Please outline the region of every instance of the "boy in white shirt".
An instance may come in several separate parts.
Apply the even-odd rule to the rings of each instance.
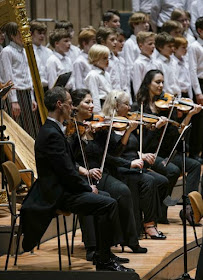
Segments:
[[[179,9],[174,9],[171,15],[171,20],[180,22],[182,24],[183,30],[183,36],[187,39],[188,43],[189,44],[190,44],[196,40],[192,33],[189,27],[190,26],[190,22],[188,18],[188,14],[183,10]]]
[[[41,124],[40,118],[37,109],[37,104],[35,100],[32,81],[27,59],[21,35],[17,25],[15,22],[10,22],[5,26],[5,30],[8,37],[10,41],[9,45],[4,48],[3,49],[0,55],[0,59],[1,75],[4,82],[11,80],[15,86],[8,95],[8,99],[6,100],[8,113],[29,135],[35,138],[38,132],[39,128]]]
[[[85,84],[84,80],[87,75],[91,69],[93,67],[89,64],[88,59],[88,52],[92,45],[96,43],[96,30],[93,28],[85,28],[79,33],[78,40],[79,44],[82,51],[78,57],[75,61],[73,65],[73,73],[75,84],[75,88],[78,89],[85,88]]]
[[[46,25],[43,23],[42,23],[34,20],[30,22],[30,29],[32,37],[33,47],[35,54],[37,57],[37,62],[40,76],[42,84],[44,88],[44,90],[45,92],[48,88],[47,74],[46,73],[45,68],[48,58],[52,55],[53,51],[48,48],[42,45],[44,42],[47,29]]]
[[[176,75],[179,85],[181,91],[181,95],[182,97],[191,98],[192,100],[193,96],[191,82],[189,67],[188,61],[186,60],[187,48],[188,44],[187,40],[183,37],[177,37],[175,38],[174,47],[174,52],[173,59],[175,60],[176,64]]]
[[[117,11],[119,10],[111,9],[109,10],[108,10],[103,14],[102,19],[103,25],[104,27],[115,28],[119,28],[120,26],[120,13]]]
[[[126,64],[124,59],[121,55],[125,42],[125,35],[123,30],[119,28],[117,30],[117,36],[118,34],[117,40],[116,47],[114,51],[114,54],[118,60],[118,65],[120,84],[121,90],[122,90],[128,93],[130,98],[130,103],[132,104],[130,89],[130,84],[126,78]]]
[[[149,16],[145,14],[140,12],[136,12],[130,17],[129,22],[128,22],[133,33],[130,37],[130,38],[126,40],[123,50],[123,54],[122,54],[125,60],[127,67],[127,77],[130,83],[130,77],[134,61],[136,60],[140,53],[140,50],[137,44],[136,35],[141,31],[149,31]]]
[[[90,49],[88,55],[89,63],[93,65],[92,70],[90,71],[85,79],[85,83],[88,90],[89,89],[92,95],[94,106],[94,112],[99,113],[107,95],[112,89],[109,73],[105,71],[108,66],[110,52],[108,48],[105,46],[97,44],[94,44]]]
[[[151,32],[148,32],[140,31],[137,36],[137,42],[141,52],[138,57],[135,61],[133,65],[133,68],[131,73],[131,77],[133,85],[134,96],[136,96],[137,92],[138,92],[146,73],[151,70],[156,69],[158,69],[158,66],[156,62],[152,57],[153,52],[155,48],[155,33]]]
[[[176,64],[172,58],[171,60],[171,56],[173,53],[174,43],[175,39],[169,34],[165,32],[162,32],[157,35],[155,39],[155,45],[156,49],[158,52],[157,56],[156,61],[158,65],[158,69],[162,71],[164,75],[164,86],[163,91],[172,94],[178,94],[179,97],[181,95],[181,91],[179,87],[177,78],[175,74],[176,70]]]
[[[192,84],[194,95],[193,93],[193,98],[194,102],[198,104],[203,105],[203,17],[199,17],[196,22],[196,30],[199,35],[196,41],[191,44],[189,50],[189,61],[191,77]],[[202,130],[203,124],[203,109],[198,115],[197,115],[192,118],[192,130],[190,140],[190,156],[200,161],[201,164],[203,161],[199,158],[199,154],[202,153],[202,159],[203,157],[203,128]]]
[[[67,30],[67,31],[70,35],[70,37],[71,41],[72,41],[74,34],[73,24],[72,23],[68,21],[63,20],[61,21],[57,21],[55,25],[55,29],[61,29],[63,28]],[[66,54],[70,59],[72,62],[73,64],[74,62],[79,55],[80,53],[80,49],[76,46],[71,43],[70,46],[70,47],[67,53]]]
[[[110,52],[109,60],[109,64],[106,70],[110,75],[111,83],[113,89],[115,89],[120,90],[121,88],[119,74],[119,65],[118,67],[119,62],[118,58],[114,55],[115,47],[116,49],[117,37],[117,33],[115,29],[109,28],[100,27],[96,35],[96,40],[98,44],[101,44],[109,48]]]
[[[70,47],[71,41],[70,34],[64,29],[55,29],[55,30],[51,32],[49,38],[50,44],[54,50],[52,55],[48,58],[46,65],[46,69],[49,89],[53,87],[58,77],[62,74],[73,71],[72,70],[72,63],[70,59],[66,54],[68,51]],[[71,83],[70,81],[69,84],[65,86],[69,89]]]

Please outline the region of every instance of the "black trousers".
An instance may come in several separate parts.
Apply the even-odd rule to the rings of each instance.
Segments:
[[[190,145],[190,154],[193,155],[197,155],[201,152],[203,152],[203,110],[201,110],[200,113],[197,114],[193,116],[191,120],[192,124],[192,128],[191,129],[189,147]],[[199,81],[202,92],[203,94],[203,79],[199,79]],[[196,104],[197,103],[195,94],[192,95],[194,96],[193,99]]]
[[[199,187],[201,169],[201,165],[197,160],[187,157],[186,158],[186,170],[187,174],[186,181],[186,194],[187,194],[193,191],[198,191],[198,185]],[[183,160],[182,158],[182,154],[178,153],[179,154],[176,154],[172,161],[172,163],[176,165],[182,172],[182,164]]]
[[[122,239],[120,244],[129,246],[133,246],[138,245],[138,238],[135,220],[133,210],[133,204],[130,191],[128,187],[123,183],[109,174],[103,173],[102,179],[100,181],[99,185],[97,186],[99,190],[105,191],[109,193],[111,197],[117,200],[121,232]],[[90,247],[95,246],[94,241],[95,240],[94,235],[94,227],[92,217],[85,217],[83,214],[80,218],[81,227],[83,234],[83,240],[85,244],[85,247]],[[119,226],[113,228],[117,231],[117,236],[119,231]]]
[[[118,205],[115,199],[105,196],[88,192],[78,194],[65,194],[61,205],[63,205],[62,209],[74,213],[87,216],[92,215],[95,228],[96,251],[100,257],[101,261],[108,261],[110,254],[110,246],[118,244],[121,242],[120,235],[121,237],[119,218]]]
[[[155,221],[162,216],[161,207],[163,201],[167,194],[168,182],[167,178],[155,172],[144,169],[142,173],[135,169],[118,168],[118,178],[127,184],[131,192],[134,206],[134,212],[138,234],[142,233],[141,232],[141,217],[140,213],[143,212],[144,216],[144,223]]]
[[[202,245],[201,249],[198,262],[196,274],[195,280],[202,280],[203,278],[203,247]],[[203,239],[201,240],[203,241]],[[203,242],[201,243],[203,244]]]
[[[163,158],[158,156],[156,159],[155,163],[151,166],[151,169],[158,173],[162,174],[163,175],[168,178],[169,184],[168,193],[166,194],[171,195],[173,189],[179,177],[181,172],[180,168],[176,165],[172,163],[170,163],[165,167],[163,164]]]

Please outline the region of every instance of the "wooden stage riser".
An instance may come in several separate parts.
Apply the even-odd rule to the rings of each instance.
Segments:
[[[184,274],[184,259],[183,248],[181,248],[182,253],[179,257],[175,257],[172,261],[169,261],[169,258],[167,258],[159,265],[142,278],[142,280],[171,280],[176,279]],[[198,261],[200,251],[200,247],[196,247],[193,249],[188,249],[192,246],[190,245],[196,246],[195,245],[194,241],[193,243],[188,245],[187,248],[187,270],[189,271],[195,268]],[[178,255],[180,250],[178,250],[171,255],[170,258],[174,258],[174,255]],[[199,244],[202,240],[203,239],[199,239]]]
[[[0,256],[7,253],[9,242],[11,227],[9,226],[1,226],[0,229]],[[57,236],[56,221],[56,219],[53,219],[44,235],[43,236],[41,240],[41,244],[42,243],[53,238]],[[67,227],[68,232],[72,231],[72,224],[73,216],[71,215],[66,217]],[[64,225],[62,216],[59,216],[60,233],[63,234],[64,232]],[[20,242],[19,253],[22,253],[23,251],[21,244]],[[16,241],[15,243],[16,236],[15,234],[14,241],[14,248],[13,248],[15,251],[15,247]],[[17,226],[15,231],[17,234],[17,231],[18,227]]]

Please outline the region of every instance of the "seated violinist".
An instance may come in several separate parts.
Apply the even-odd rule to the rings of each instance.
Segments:
[[[95,175],[100,175],[97,181],[97,187],[100,191],[104,191],[110,194],[110,196],[117,200],[119,210],[119,214],[122,236],[123,241],[119,244],[123,247],[126,246],[130,248],[133,253],[146,253],[148,249],[140,247],[133,210],[133,204],[129,188],[122,182],[110,174],[110,170],[113,165],[129,165],[129,163],[114,157],[107,154],[103,172],[101,174],[101,166],[104,159],[104,151],[107,134],[107,130],[101,130],[93,134],[90,130],[89,135],[82,136],[82,146],[84,147],[84,151],[80,149],[79,141],[80,137],[76,133],[72,135],[70,139],[76,160],[80,165],[84,167],[88,165],[91,171],[93,168]],[[72,92],[72,96],[73,104],[76,108],[76,120],[81,123],[93,116],[92,115],[94,106],[92,97],[88,89],[79,89]],[[80,217],[80,222],[83,235],[83,239],[87,253],[86,256],[87,260],[91,260],[92,255],[95,250],[95,235],[93,221],[91,217]],[[119,142],[115,143],[114,134],[112,133],[109,144],[108,153],[117,153],[117,147],[119,147]],[[83,161],[82,152],[84,152],[87,162],[87,163]],[[90,135],[92,140],[86,140],[90,138]],[[88,171],[83,174],[87,175]]]
[[[162,216],[161,206],[166,196],[168,187],[168,179],[164,176],[145,168],[144,163],[146,162],[150,165],[154,163],[154,157],[153,153],[139,154],[139,144],[136,136],[132,133],[133,129],[129,130],[125,134],[121,131],[115,131],[118,139],[121,138],[121,142],[123,146],[123,150],[120,156],[121,159],[130,163],[130,168],[120,166],[117,169],[117,178],[118,178],[127,184],[132,194],[134,206],[134,213],[139,219],[138,213],[143,212],[144,216],[144,227],[146,236],[149,235],[153,239],[164,239],[167,237],[158,231],[156,225],[157,220]],[[103,106],[102,112],[106,116],[112,116],[114,109],[116,110],[116,116],[126,117],[130,108],[129,104],[130,100],[127,93],[118,91],[114,91],[109,93]]]
[[[163,91],[164,78],[163,73],[159,70],[151,70],[146,74],[139,91],[137,97],[137,101],[139,105],[143,102],[144,106],[144,112],[160,116],[168,115],[167,111],[161,111],[155,104],[157,99],[161,98],[163,94],[162,89]],[[181,124],[180,128],[169,123],[167,128],[166,133],[161,144],[159,152],[159,157],[165,158],[169,156],[184,126],[188,125],[193,115],[198,114],[201,110],[201,105],[194,105],[185,116],[178,108],[174,108],[171,118]],[[189,157],[186,157],[186,170],[187,174],[186,179],[186,192],[187,194],[192,191],[198,191],[198,188],[200,180],[201,165],[198,161]],[[161,133],[163,128],[161,129],[157,129],[153,131],[145,130],[144,140],[144,144],[143,148],[145,152],[149,151],[155,153],[158,145]],[[172,171],[174,168],[174,164],[179,170],[179,175],[182,171],[182,159],[181,148],[183,147],[178,147],[176,154],[171,161],[172,165]],[[165,166],[163,169],[163,164],[159,159],[152,168],[157,171],[164,174],[165,170]],[[191,218],[189,214],[190,212],[190,206],[188,200],[187,213],[187,217],[190,224],[192,224]],[[172,179],[171,187],[174,186],[175,178]],[[167,123],[167,118],[165,118],[165,123]],[[182,211],[180,215],[182,219]],[[166,174],[167,178],[169,176]],[[173,190],[171,188],[170,192]]]
[[[57,209],[74,213],[86,215],[93,215],[95,218],[96,236],[95,261],[97,270],[121,271],[125,272],[134,271],[133,269],[126,268],[117,261],[115,256],[111,257],[110,246],[117,244],[121,242],[119,234],[114,230],[119,228],[118,210],[116,200],[110,197],[100,195],[95,185],[88,184],[87,181],[80,176],[69,144],[64,134],[63,121],[69,119],[72,109],[72,100],[70,95],[63,87],[56,87],[49,90],[45,93],[44,103],[48,110],[48,117],[45,123],[40,129],[39,133],[35,142],[35,155],[38,177],[31,189],[24,202],[21,209],[22,221],[22,232],[24,233],[23,248],[26,251],[31,251],[39,242],[55,214]]]

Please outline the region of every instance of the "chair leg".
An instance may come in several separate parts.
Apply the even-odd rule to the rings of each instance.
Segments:
[[[66,219],[64,215],[63,217],[64,223],[65,235],[66,239],[67,251],[68,256],[69,266],[71,266],[71,260],[70,251],[68,237],[67,228]]]
[[[20,223],[19,226],[17,234],[17,238],[16,251],[14,265],[15,267],[17,264],[18,251],[19,247],[20,239],[21,234],[22,226]]]
[[[61,251],[60,240],[60,236],[59,223],[59,219],[57,215],[56,217],[57,227],[57,231],[58,245],[58,249],[59,263],[59,270],[61,271],[62,270],[61,257]]]
[[[73,219],[72,234],[72,239],[71,250],[71,254],[73,254],[74,243],[74,239],[77,225],[77,215],[75,214],[73,214]]]
[[[9,243],[9,245],[7,255],[5,266],[5,272],[7,270],[9,259],[11,248],[13,237],[14,230],[16,222],[17,217],[14,218],[16,219],[14,219],[12,227],[11,232]]]

